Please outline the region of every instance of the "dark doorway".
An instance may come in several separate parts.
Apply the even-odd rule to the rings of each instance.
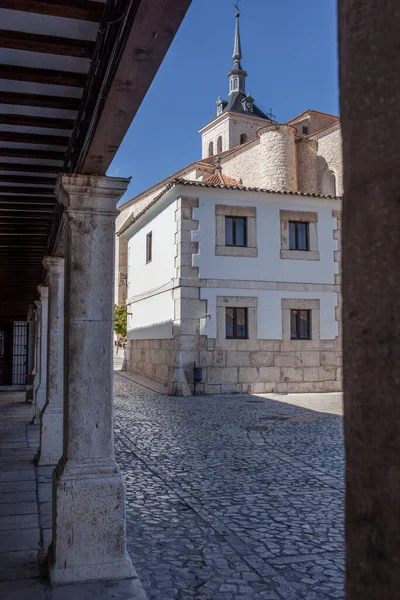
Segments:
[[[4,321],[0,323],[0,386],[22,385],[26,385],[27,363],[28,331],[27,322],[21,321],[11,322],[13,321]]]

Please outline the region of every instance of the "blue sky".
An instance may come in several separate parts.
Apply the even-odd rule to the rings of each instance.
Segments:
[[[231,68],[235,17],[234,0],[193,0],[191,7],[108,172],[109,176],[133,177],[128,190],[122,200],[126,201],[186,165],[202,157],[199,130],[215,116],[215,103],[219,95],[225,99],[228,94],[228,72]],[[241,0],[241,27],[243,67],[248,73],[246,88],[260,108],[268,113],[271,108],[278,121],[283,122],[310,108],[338,115],[339,107],[338,84],[336,0]]]

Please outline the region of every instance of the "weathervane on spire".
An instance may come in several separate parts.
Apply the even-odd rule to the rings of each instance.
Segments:
[[[237,4],[234,5],[234,8],[235,6],[237,12],[236,16],[240,16],[240,8],[239,6],[240,0],[237,0]]]

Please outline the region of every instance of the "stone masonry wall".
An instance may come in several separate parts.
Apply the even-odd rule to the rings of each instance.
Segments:
[[[342,390],[341,370],[338,366],[338,354],[336,340],[298,341],[262,340],[236,340],[236,349],[217,348],[216,340],[207,339],[207,349],[200,350],[200,363],[203,367],[203,385],[197,388],[205,394],[238,393],[333,392]],[[233,340],[229,340],[230,347]]]
[[[318,142],[317,172],[318,184],[318,189],[319,193],[322,193],[322,182],[325,172],[329,170],[333,170],[336,176],[337,191],[336,191],[337,195],[343,195],[343,186],[342,141],[340,125],[337,125],[331,132],[326,135],[317,136]]]
[[[297,191],[297,164],[295,142],[294,138],[296,130],[291,126],[274,124],[266,126],[259,130],[260,142],[260,151],[259,166],[261,177],[261,187],[266,189],[290,191]]]
[[[163,339],[159,340],[148,339],[146,340],[129,340],[128,347],[125,353],[125,361],[124,365],[126,370],[141,374],[149,378],[164,384],[168,384],[173,381],[175,365],[176,349],[175,339]]]
[[[300,138],[301,139],[296,140],[297,160],[298,186],[299,191],[307,193],[319,193],[317,175],[317,160],[318,144],[317,140]]]

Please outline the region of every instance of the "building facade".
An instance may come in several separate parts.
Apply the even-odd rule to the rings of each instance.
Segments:
[[[191,393],[193,389],[193,364],[202,369],[202,381],[197,383],[197,390],[204,393],[337,391],[341,388],[340,255],[342,172],[340,117],[313,110],[305,111],[287,123],[278,123],[259,109],[245,89],[246,72],[242,69],[239,18],[237,14],[232,70],[229,74],[229,100],[218,99],[216,118],[202,129],[202,158],[125,204],[118,218],[117,227],[120,248],[128,248],[125,270],[128,311],[128,347],[126,355],[126,368],[168,385],[172,393]],[[121,257],[119,253],[116,267],[121,275]]]

